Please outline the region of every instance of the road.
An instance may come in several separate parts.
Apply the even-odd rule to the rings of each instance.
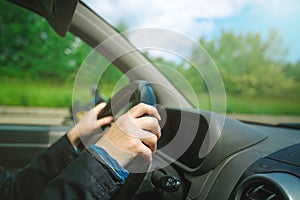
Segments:
[[[25,107],[16,107],[0,106],[0,123],[3,124],[27,124],[48,125],[60,125],[68,123],[66,122],[70,116],[70,112],[68,108],[47,108]]]
[[[47,108],[25,107],[16,107],[0,106],[0,123],[5,124],[33,124],[54,125],[58,125],[67,124],[71,123],[70,118],[70,112],[69,108]],[[236,119],[255,122],[272,124],[283,123],[300,123],[300,116],[281,115],[277,116],[269,115],[262,115],[240,114],[228,114],[226,115]]]

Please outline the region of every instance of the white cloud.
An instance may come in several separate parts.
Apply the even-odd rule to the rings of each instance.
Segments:
[[[264,12],[265,15],[272,18],[278,18],[290,16],[299,12],[300,6],[300,1],[296,0],[284,0],[286,1],[278,0],[274,0],[266,1],[268,0],[263,1],[259,0],[255,0],[255,6],[254,10],[255,10],[258,12]]]
[[[167,1],[159,0],[146,1],[140,0],[84,0],[95,10],[107,20],[114,25],[121,21],[129,23],[131,28],[155,27],[158,28],[167,28],[181,32],[186,33],[197,31],[201,33],[206,33],[214,30],[214,24],[212,19],[225,19],[235,15],[243,11],[246,6],[251,7],[257,11],[253,14],[265,12],[266,15],[280,16],[278,15],[286,15],[292,12],[299,11],[295,5],[299,5],[299,0],[288,0],[284,1],[280,0],[188,0],[190,1],[176,0]]]
[[[154,28],[161,28],[170,29],[184,34],[195,39],[199,38],[200,34],[210,36],[215,34],[222,29],[225,21],[228,28],[239,30],[242,25],[233,23],[242,23],[243,27],[254,27],[258,29],[246,29],[253,31],[266,31],[271,27],[275,27],[282,33],[286,40],[291,40],[295,43],[291,36],[296,37],[294,33],[295,29],[299,30],[298,22],[300,17],[300,1],[298,0],[209,0],[153,0],[149,1],[137,0],[83,0],[86,2],[105,19],[113,25],[115,25],[120,22],[124,22],[128,24],[130,29],[143,28],[149,27]],[[246,16],[246,21],[236,20]],[[229,21],[234,17],[236,21]],[[248,23],[253,23],[248,25]]]
[[[190,0],[189,2],[180,0],[165,1],[159,0],[146,1],[138,0],[116,0],[114,1],[110,0],[104,1],[106,0],[97,1],[99,0],[88,0],[85,2],[90,2],[94,9],[101,15],[113,24],[117,24],[118,22],[123,21],[130,23],[131,28],[138,28],[149,27],[166,28],[178,31],[187,34],[194,36],[192,33],[196,31],[199,33],[205,33],[213,31],[214,25],[211,18],[224,18],[232,16],[243,8],[243,6],[249,2],[249,0]],[[196,19],[203,19],[199,21]]]

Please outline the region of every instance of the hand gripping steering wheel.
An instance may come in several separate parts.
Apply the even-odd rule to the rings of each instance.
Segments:
[[[143,81],[134,81],[123,88],[115,95],[110,99],[106,106],[99,115],[98,118],[101,118],[106,116],[115,115],[123,109],[125,108],[127,112],[127,110],[140,103],[148,104],[154,106],[156,105],[156,97],[153,89],[150,83]],[[130,173],[125,183],[120,190],[113,199],[132,199],[136,191],[143,180],[146,174],[149,165],[139,165],[140,169],[138,170],[142,173]],[[140,157],[136,157],[133,161],[128,164],[140,163],[142,162]]]

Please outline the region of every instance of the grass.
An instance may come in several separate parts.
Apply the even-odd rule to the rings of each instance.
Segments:
[[[15,106],[22,106],[45,107],[69,107],[72,105],[73,91],[73,83],[71,82],[60,84],[55,82],[43,81],[33,81],[14,79],[2,79],[0,82],[0,105]],[[92,99],[91,88],[80,88],[80,93],[78,92],[76,93],[76,97],[80,98],[80,102],[89,103]],[[108,85],[102,85],[101,90],[107,97],[112,96],[110,92],[113,88]]]
[[[228,96],[227,99],[227,112],[230,113],[240,113],[261,114],[284,115],[300,115],[300,98],[288,98],[290,97],[282,98],[256,98],[238,97]]]
[[[0,105],[19,106],[26,106],[49,107],[67,107],[71,105],[72,101],[72,84],[58,84],[49,82],[35,81],[10,80],[9,81],[5,80],[1,80],[0,83],[1,87],[0,92]]]
[[[300,97],[278,97],[274,98],[270,97],[241,97],[229,95],[227,93],[226,112],[229,113],[236,113],[259,114],[282,115],[300,115]],[[207,92],[202,94],[198,95],[199,107],[206,110],[211,110],[211,106],[210,97]],[[217,100],[216,103],[224,103]],[[219,110],[217,109],[213,111],[219,112]]]
[[[59,84],[50,82],[36,81],[30,81],[1,79],[0,82],[0,105],[17,106],[55,107],[70,107],[72,103],[72,97],[73,83]],[[300,115],[300,97],[296,98],[290,98],[286,97],[278,98],[269,98],[239,97],[227,95],[227,113],[247,113],[281,115]],[[210,110],[210,98],[208,94],[202,94],[198,97],[200,104],[200,108]],[[104,85],[101,89],[102,92],[108,96],[110,96],[110,87]],[[90,89],[87,87],[85,96],[88,96]]]

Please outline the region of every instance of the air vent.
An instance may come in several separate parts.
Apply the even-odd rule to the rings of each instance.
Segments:
[[[270,173],[268,174],[259,174],[253,175],[247,178],[243,181],[241,183],[237,188],[234,198],[236,200],[280,200],[299,199],[300,195],[300,190],[299,192],[300,184],[300,179],[297,177],[290,174],[282,173]]]
[[[242,194],[240,199],[245,200],[280,200],[284,199],[282,194],[278,188],[272,184],[266,181],[260,181],[258,180],[254,182],[247,187],[243,189]]]

